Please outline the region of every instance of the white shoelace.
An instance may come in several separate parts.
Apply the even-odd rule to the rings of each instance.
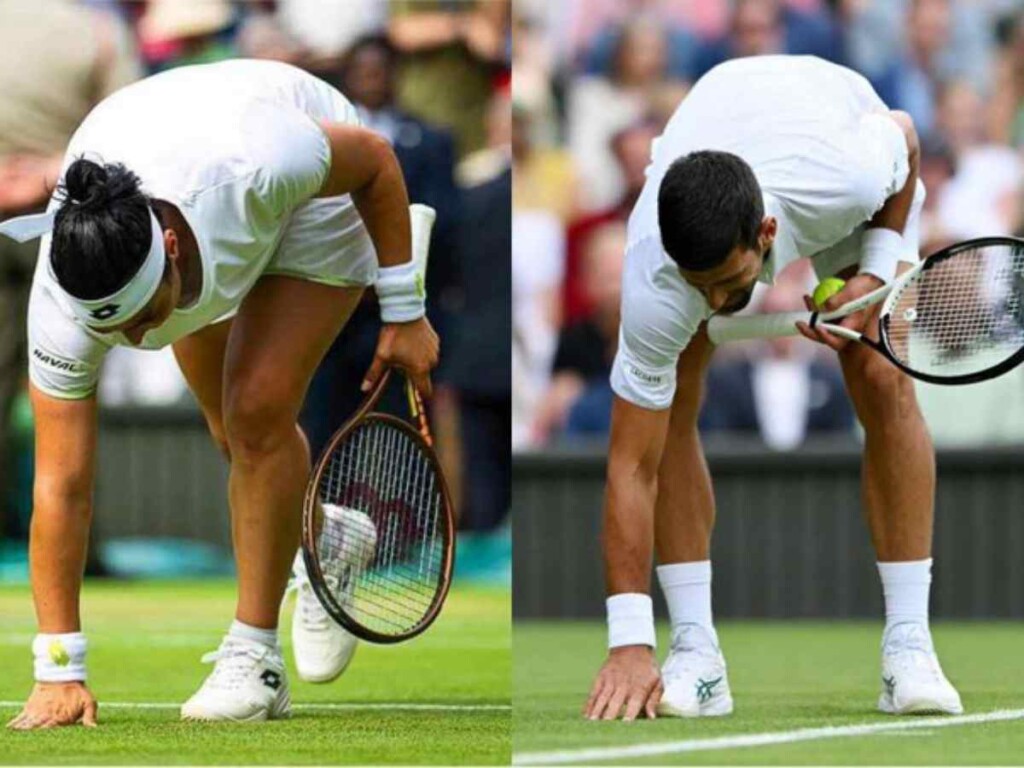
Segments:
[[[206,684],[216,688],[237,689],[251,676],[258,663],[262,662],[274,653],[270,648],[261,644],[230,637],[223,640],[218,650],[202,655],[201,662],[216,664]]]

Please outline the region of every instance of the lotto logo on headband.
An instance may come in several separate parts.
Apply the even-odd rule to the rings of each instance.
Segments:
[[[111,303],[90,312],[90,316],[95,319],[101,321],[106,320],[116,315],[120,308],[120,305]]]

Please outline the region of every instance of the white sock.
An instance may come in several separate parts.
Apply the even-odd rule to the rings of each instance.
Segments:
[[[916,561],[877,563],[883,588],[886,616],[886,629],[901,623],[912,622],[928,625],[932,558]]]
[[[259,643],[275,649],[278,647],[278,634],[277,629],[266,629],[255,627],[239,621],[237,619],[232,622],[227,636],[248,640]]]
[[[698,624],[706,630],[717,646],[718,640],[713,625],[711,601],[711,560],[663,565],[656,567],[657,574],[669,611],[673,637],[680,627],[687,624]]]

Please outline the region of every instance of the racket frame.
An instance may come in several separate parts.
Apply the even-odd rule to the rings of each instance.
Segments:
[[[1024,249],[1024,239],[1005,236],[976,238],[951,245],[923,259],[892,281],[830,312],[798,312],[772,313],[740,317],[714,316],[707,323],[708,336],[714,344],[730,341],[780,337],[798,335],[797,322],[805,322],[812,328],[820,328],[842,338],[867,345],[881,354],[900,370],[923,382],[944,385],[962,385],[976,383],[997,377],[1024,362],[1024,347],[997,365],[974,373],[951,376],[939,376],[915,370],[902,363],[890,350],[889,325],[891,305],[901,289],[919,274],[964,251],[995,245],[1016,245]],[[830,322],[879,303],[885,301],[878,319],[879,337],[877,341],[861,333]]]
[[[307,486],[303,506],[301,550],[309,581],[322,606],[335,621],[358,638],[378,644],[393,644],[410,639],[422,633],[435,621],[443,606],[451,586],[455,548],[455,528],[454,511],[448,486],[438,458],[433,449],[428,426],[422,410],[412,415],[419,420],[419,431],[401,418],[388,414],[373,412],[391,378],[391,370],[387,369],[382,375],[357,410],[341,428],[333,435],[316,463]],[[444,552],[438,587],[424,616],[410,629],[398,634],[386,634],[366,627],[349,614],[338,602],[327,585],[317,554],[315,522],[318,504],[322,506],[319,493],[320,483],[337,446],[349,437],[355,429],[370,420],[388,424],[407,434],[421,449],[435,471],[443,507],[444,523]],[[407,382],[418,406],[422,407],[418,392]]]

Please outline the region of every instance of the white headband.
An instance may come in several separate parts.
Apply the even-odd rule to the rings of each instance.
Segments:
[[[91,327],[98,329],[111,328],[130,319],[145,307],[155,293],[161,282],[165,267],[165,256],[162,227],[153,212],[149,209],[152,236],[151,246],[142,266],[127,284],[110,296],[93,300],[82,299],[72,295],[61,287],[62,292],[77,317]],[[0,233],[20,242],[25,242],[51,232],[54,225],[56,211],[20,217],[0,223]],[[50,263],[50,273],[59,287]]]

